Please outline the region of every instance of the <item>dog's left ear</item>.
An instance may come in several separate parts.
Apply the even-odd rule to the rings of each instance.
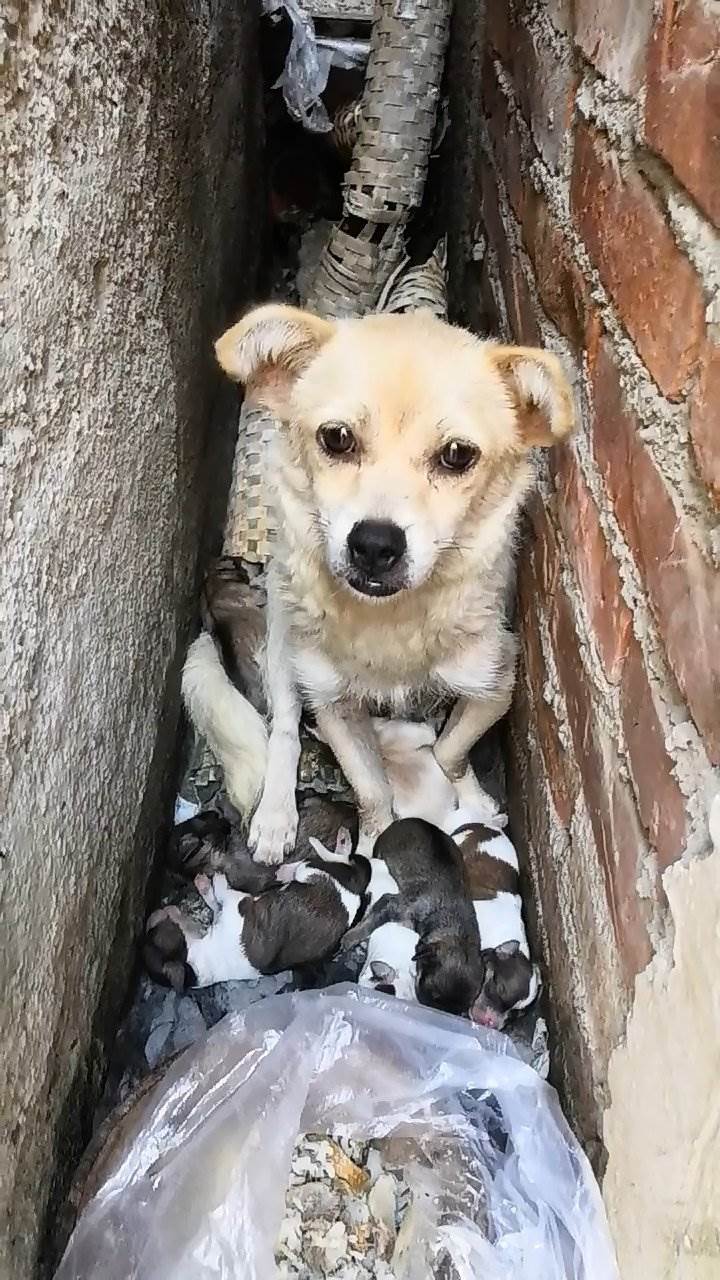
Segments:
[[[566,439],[571,433],[576,422],[570,385],[559,360],[553,353],[533,348],[500,346],[491,350],[491,357],[506,384],[516,411],[523,447],[549,447]]]
[[[282,420],[287,414],[290,395],[294,383],[333,334],[335,327],[333,323],[302,310],[282,305],[269,304],[255,309],[222,335],[215,348],[219,363],[230,377],[244,384],[255,402],[267,408]]]

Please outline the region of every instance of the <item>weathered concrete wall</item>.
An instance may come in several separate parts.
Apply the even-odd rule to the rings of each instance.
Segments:
[[[720,132],[720,6],[710,0],[636,0],[632,4],[586,0],[457,0],[453,120],[460,121],[449,204],[455,314],[479,328],[558,351],[575,385],[580,427],[574,442],[541,465],[539,493],[530,508],[530,536],[519,557],[518,613],[523,645],[509,744],[511,810],[515,833],[524,850],[534,932],[550,977],[554,1072],[573,1123],[599,1168],[610,1151],[610,1202],[628,1280],[715,1274],[720,1208],[698,1200],[703,1145],[717,1115],[681,1100],[717,1074],[717,1042],[701,1028],[711,1019],[720,949],[712,892],[708,807],[720,790],[720,409],[720,213],[716,175]],[[632,1079],[642,1081],[642,1108]]]
[[[258,231],[256,150],[260,132],[255,21],[259,6],[228,0],[111,0],[99,6],[40,1],[5,12],[2,48],[3,153],[8,235],[3,256],[5,339],[2,400],[9,412],[2,444],[0,599],[2,603],[2,696],[0,704],[0,812],[2,945],[0,955],[0,1157],[1,1197],[0,1272],[5,1280],[31,1277],[67,1162],[81,1144],[102,1065],[104,1032],[129,980],[128,960],[160,824],[168,817],[178,705],[178,672],[194,602],[199,550],[212,508],[217,514],[229,476],[233,423],[232,403],[213,370],[211,340],[252,289]]]
[[[672,954],[659,954],[639,978],[624,1043],[614,1052],[609,1065],[609,1087],[612,1103],[605,1117],[604,1134],[608,1155],[604,1193],[623,1278],[646,1277],[650,1280],[713,1280],[720,1272],[720,1162],[717,1155],[720,1130],[720,991],[714,977],[720,952],[720,797],[715,802],[715,851],[708,858],[670,867],[663,878],[675,930]]]

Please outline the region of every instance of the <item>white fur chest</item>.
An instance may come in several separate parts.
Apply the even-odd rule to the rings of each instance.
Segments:
[[[437,595],[376,605],[357,604],[352,598],[325,600],[319,583],[309,584],[301,603],[294,582],[292,596],[292,653],[297,679],[309,702],[319,705],[345,698],[368,703],[387,702],[398,711],[421,698],[490,691],[495,687],[498,666],[502,664],[504,629],[496,606],[487,617],[481,603],[475,607],[459,598],[457,588]]]

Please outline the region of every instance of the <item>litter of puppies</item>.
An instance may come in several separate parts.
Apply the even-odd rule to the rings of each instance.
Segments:
[[[384,989],[498,1029],[533,1004],[541,989],[538,969],[531,963],[522,917],[517,856],[492,801],[466,771],[459,788],[450,783],[432,754],[436,734],[430,725],[394,720],[375,723],[398,813],[428,812],[438,823],[416,816],[398,818],[377,838],[370,859],[357,852],[358,837],[339,823],[352,809],[329,801],[303,806],[297,847],[289,861],[277,866],[254,862],[239,829],[217,814],[199,814],[174,832],[175,865],[189,877],[213,915],[207,930],[172,905],[161,908],[149,918],[143,956],[150,974],[178,991],[320,964],[338,951],[368,943],[361,970],[363,984]],[[231,626],[225,652],[244,652]],[[334,831],[334,848],[324,843]]]

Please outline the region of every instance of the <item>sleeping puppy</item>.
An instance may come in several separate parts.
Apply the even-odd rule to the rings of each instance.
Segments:
[[[484,971],[477,920],[466,890],[462,860],[458,846],[440,829],[421,819],[403,819],[393,823],[376,841],[373,861],[383,862],[399,888],[397,893],[385,893],[374,902],[358,925],[350,929],[343,939],[343,949],[348,950],[369,938],[381,925],[399,922],[420,935],[415,951],[417,997],[421,1003],[450,1012],[466,1015],[482,990]]]
[[[170,837],[168,859],[172,869],[190,879],[199,873],[210,875],[220,872],[226,876],[230,887],[252,893],[262,892],[276,883],[275,869],[253,861],[242,828],[214,810],[205,810],[175,827]],[[341,829],[348,831],[353,848],[357,842],[358,826],[357,813],[352,805],[311,793],[302,800],[299,810],[299,823],[294,858],[301,859],[312,855],[315,841],[319,841],[324,846],[334,847]]]
[[[415,952],[419,941],[419,935],[413,930],[398,923],[388,923],[377,928],[369,938],[366,959],[358,978],[359,985],[412,1002],[417,1001]]]
[[[215,640],[223,660],[226,671],[238,690],[246,696],[254,708],[265,716],[267,707],[262,669],[266,635],[266,621],[264,607],[264,592],[254,585],[242,561],[238,557],[224,556],[213,562],[205,576],[200,601],[201,619],[205,629]]]
[[[539,968],[531,962],[523,919],[517,853],[506,835],[481,823],[471,823],[458,828],[453,837],[461,852],[468,891],[473,903],[480,934],[485,971],[482,987],[470,1010],[471,1020],[494,1029],[502,1029],[511,1018],[528,1009],[538,997],[541,987]]]
[[[336,951],[344,933],[358,915],[370,872],[364,859],[354,864],[350,853],[346,861],[333,868],[302,868],[292,883],[278,885],[258,894],[230,888],[224,874],[196,877],[196,887],[213,911],[213,924],[206,932],[175,907],[164,907],[149,917],[143,956],[150,975],[178,991],[225,981],[250,979],[325,960]]]
[[[475,1021],[498,1029],[532,1005],[540,991],[539,969],[531,964],[522,915],[517,854],[508,837],[501,832],[506,818],[498,813],[496,804],[479,785],[471,767],[452,787],[431,750],[435,737],[432,727],[398,720],[374,722],[393,791],[394,810],[425,817],[434,812],[436,823],[455,839],[461,849],[469,892],[475,906],[485,967],[483,988],[470,1013]]]
[[[170,837],[168,852],[168,861],[172,869],[189,880],[200,874],[212,876],[218,873],[224,875],[230,888],[253,894],[264,892],[276,883],[273,868],[253,862],[243,833],[215,810],[205,810],[175,827]]]

